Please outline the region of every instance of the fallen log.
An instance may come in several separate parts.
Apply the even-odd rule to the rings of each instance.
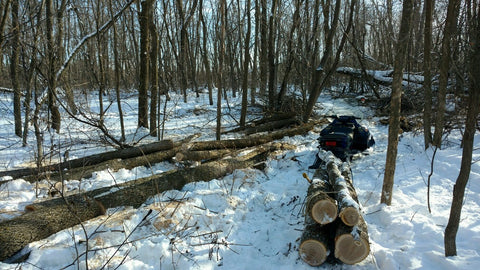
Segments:
[[[358,263],[362,261],[367,257],[370,252],[369,238],[368,234],[367,225],[363,217],[360,214],[359,220],[356,226],[351,227],[346,225],[341,222],[338,222],[335,239],[335,257],[341,261],[346,264],[354,264]]]
[[[187,150],[176,153],[175,158],[176,161],[197,161],[212,160],[216,159],[221,158],[231,153],[232,149],[220,149],[218,150],[196,151],[191,151]]]
[[[242,139],[238,139],[214,141],[205,141],[186,143],[192,138],[188,138],[182,141],[173,143],[172,141],[168,140],[146,145],[140,146],[138,150],[123,149],[106,153],[102,153],[40,168],[29,168],[0,172],[0,177],[9,175],[14,179],[24,177],[26,181],[34,182],[38,180],[47,178],[54,181],[78,179],[85,177],[91,177],[93,172],[106,169],[117,170],[123,168],[129,169],[140,166],[149,166],[152,164],[167,160],[173,157],[179,152],[186,153],[196,151],[203,151],[229,149],[240,149],[268,143],[282,138],[286,136],[293,136],[305,133],[314,128],[314,123],[309,123],[300,126],[285,130],[276,131],[269,134],[250,136]],[[124,153],[133,153],[139,154],[133,157]],[[222,156],[221,154],[214,158]],[[159,147],[162,145],[166,147]]]
[[[293,112],[289,112],[285,113],[281,112],[278,112],[270,116],[262,118],[258,120],[254,121],[248,125],[244,127],[238,127],[231,130],[226,131],[222,132],[222,134],[226,134],[228,133],[244,131],[244,130],[258,126],[261,126],[268,123],[273,122],[289,119],[291,119],[295,118],[296,114]]]
[[[338,215],[342,222],[349,226],[353,226],[357,224],[359,220],[360,216],[360,208],[358,202],[358,198],[355,190],[353,186],[351,177],[350,168],[347,163],[343,163],[341,167],[342,173],[339,169],[338,164],[339,160],[335,159],[328,162],[326,166],[329,177],[330,184],[331,184],[334,191],[335,197],[338,204],[339,213]]]
[[[179,150],[176,146],[175,148],[150,154],[140,156],[127,159],[116,159],[105,161],[101,163],[93,165],[54,172],[47,172],[43,174],[23,177],[23,179],[29,182],[34,182],[43,179],[47,179],[50,181],[75,180],[79,180],[83,178],[88,178],[92,177],[93,173],[99,171],[108,169],[114,172],[123,168],[129,170],[141,166],[146,166],[150,167],[153,164],[168,160],[174,157]]]
[[[261,125],[254,126],[246,128],[243,132],[247,135],[250,135],[256,133],[263,132],[272,131],[285,127],[289,126],[293,124],[297,124],[299,122],[294,118],[287,118],[289,119],[285,119],[274,121],[268,122]]]
[[[30,175],[34,175],[41,174],[48,171],[58,171],[66,169],[77,168],[93,165],[110,160],[117,159],[125,159],[148,154],[160,151],[172,149],[174,146],[173,140],[164,140],[161,141],[143,145],[101,153],[80,158],[74,159],[51,165],[43,166],[39,168],[27,168],[0,172],[0,177],[9,176],[15,179]]]
[[[317,223],[324,225],[332,222],[336,219],[337,215],[337,206],[335,200],[329,195],[332,191],[332,187],[328,181],[328,177],[323,169],[317,169],[314,174],[313,179],[307,191],[306,205],[305,208],[307,215]]]
[[[250,147],[267,143],[277,140],[284,138],[282,137],[300,135],[312,130],[315,124],[313,123],[308,123],[296,127],[284,130],[280,130],[272,132],[268,134],[258,135],[254,135],[250,136],[240,139],[220,140],[216,141],[207,141],[193,142],[188,146],[188,150],[193,151],[204,151],[208,150],[225,149],[237,149]]]
[[[329,255],[331,249],[330,245],[332,236],[332,229],[331,224],[326,225],[322,225],[315,222],[308,218],[308,215],[305,220],[306,225],[300,238],[299,253],[300,258],[307,263],[312,266],[318,266],[324,263]]]
[[[196,167],[173,171],[140,179],[115,186],[107,187],[88,192],[50,200],[30,205],[25,208],[29,211],[18,217],[0,223],[0,261],[3,261],[17,253],[29,243],[45,238],[52,234],[102,214],[105,209],[121,206],[128,206],[139,207],[150,197],[164,191],[174,189],[178,190],[188,183],[199,181],[206,181],[224,176],[238,169],[251,167],[265,160],[270,152],[277,150],[278,144],[270,144],[254,149],[246,154],[233,158],[228,158],[203,164]],[[46,224],[51,224],[48,229],[45,229]],[[72,213],[70,215],[64,214],[68,212]]]

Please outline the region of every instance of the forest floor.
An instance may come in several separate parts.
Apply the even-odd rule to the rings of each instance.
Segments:
[[[299,258],[298,247],[304,224],[303,203],[308,185],[301,173],[314,174],[307,167],[313,163],[317,149],[317,139],[322,125],[305,135],[286,138],[280,141],[296,145],[296,149],[278,153],[269,159],[264,170],[249,169],[237,170],[224,178],[189,184],[179,191],[167,191],[150,198],[138,209],[127,207],[107,210],[107,215],[83,223],[87,234],[78,226],[58,232],[46,239],[32,243],[25,248],[31,253],[27,261],[20,264],[0,263],[0,269],[111,269],[231,269],[313,269]],[[434,159],[430,194],[431,214],[427,205],[427,179],[431,171],[433,151],[424,149],[421,131],[403,133],[400,138],[392,206],[380,204],[388,135],[388,126],[381,124],[374,111],[344,99],[334,99],[325,93],[320,96],[318,106],[315,111],[318,115],[354,115],[362,118],[359,122],[370,129],[377,143],[368,153],[351,161],[354,183],[368,228],[371,250],[370,255],[358,265],[324,264],[317,269],[480,269],[480,133],[475,136],[474,162],[465,195],[460,226],[457,236],[457,257],[444,257],[443,236],[449,215],[453,187],[459,172],[462,151],[460,147],[461,133],[457,129],[445,136],[443,149],[438,150]],[[208,105],[208,95],[202,93],[198,98],[191,94],[188,103],[183,103],[183,97],[174,94],[168,103],[164,139],[179,140],[195,133],[202,133],[196,140],[214,140],[216,107]],[[12,95],[0,93],[0,171],[33,164],[35,148],[34,134],[30,134],[28,147],[22,147],[21,140],[13,135]],[[68,119],[63,124],[61,134],[45,134],[47,150],[51,144],[62,147],[49,158],[58,159],[68,150],[70,159],[113,149],[102,145],[100,137],[95,129]],[[48,188],[36,189],[35,185],[20,179],[0,184],[0,220],[9,219],[21,214],[24,207],[33,202],[43,200],[48,196]],[[148,168],[142,167],[115,172],[97,171],[91,178],[68,181],[66,185],[69,191],[89,190],[128,181],[177,168],[175,163],[163,162]],[[126,93],[123,102],[128,142],[146,136],[148,130],[136,129],[137,96]],[[239,119],[241,97],[231,98],[223,108],[223,126],[227,129],[235,126],[235,119]],[[107,125],[118,137],[118,113],[114,102],[106,116]],[[94,95],[82,100],[93,112],[98,109]],[[250,110],[249,120],[261,118],[260,111]],[[242,134],[226,134],[221,139],[240,138]],[[143,142],[151,142],[153,138],[146,138]],[[88,249],[88,259],[82,254]]]

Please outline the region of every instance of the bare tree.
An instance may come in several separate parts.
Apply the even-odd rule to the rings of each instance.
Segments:
[[[12,34],[11,43],[11,48],[12,48],[10,64],[10,74],[12,83],[12,87],[14,92],[14,112],[15,134],[20,137],[22,136],[22,130],[21,107],[21,92],[18,75],[19,57],[20,34],[19,13],[19,5],[18,1],[13,1],[11,10],[12,20],[11,27],[12,25],[11,36]]]
[[[141,10],[139,16],[139,20],[141,33],[140,42],[140,64],[139,85],[138,108],[138,127],[144,127],[148,128],[148,93],[150,80],[149,63],[150,62],[149,55],[150,42],[149,27],[150,17],[151,13],[150,11],[153,7],[154,0],[141,1]]]
[[[460,171],[453,189],[453,196],[448,224],[445,230],[444,242],[445,248],[445,256],[457,256],[456,241],[456,237],[459,227],[462,207],[464,200],[465,189],[469,179],[472,162],[472,155],[477,121],[477,117],[480,111],[480,65],[478,64],[480,60],[480,10],[474,9],[475,14],[472,18],[471,25],[471,49],[469,77],[470,83],[468,102],[468,108],[464,134],[463,137],[463,150]]]
[[[208,31],[206,21],[203,14],[203,0],[200,0],[199,9],[199,15],[202,26],[202,58],[205,70],[206,76],[207,85],[209,96],[209,105],[213,105],[212,77],[211,73],[212,73],[208,56],[208,51],[207,47],[208,39]]]
[[[424,85],[423,83],[424,91],[424,101],[425,99],[423,118],[425,150],[432,144],[432,135],[431,131],[432,121],[432,106],[431,71],[431,59],[432,37],[432,20],[435,0],[425,0],[425,13],[424,46]]]
[[[398,136],[400,128],[400,116],[403,73],[403,69],[406,61],[407,49],[407,45],[409,41],[411,26],[411,17],[414,0],[405,0],[403,3],[402,17],[398,39],[396,46],[396,50],[393,75],[392,89],[390,105],[389,134],[388,139],[387,156],[386,160],[384,178],[381,196],[381,202],[390,205],[392,201],[394,177],[398,145]]]
[[[113,33],[113,42],[114,64],[114,85],[116,96],[117,105],[119,116],[121,131],[121,136],[120,141],[123,142],[125,141],[125,130],[123,114],[122,105],[121,106],[120,88],[121,66],[119,57],[118,38],[117,27],[115,23],[112,25]],[[109,10],[112,20],[114,20],[114,15],[112,1],[113,0],[109,0]]]
[[[310,87],[310,93],[303,118],[304,122],[307,122],[311,114],[319,96],[322,90],[322,87],[329,78],[324,74],[332,74],[327,70],[333,68],[331,67],[333,52],[333,42],[334,38],[337,28],[339,20],[340,14],[341,0],[337,0],[335,5],[333,18],[331,20],[331,27],[329,23],[330,19],[330,11],[329,2],[323,2],[324,26],[324,32],[326,36],[325,40],[325,44],[324,53],[320,62],[320,65],[313,71],[312,75],[312,79]]]
[[[12,1],[10,0],[5,0],[7,1],[2,1],[0,4],[0,55],[4,55],[2,54],[4,43],[4,37],[3,35],[6,24],[8,18],[8,14],[9,6]],[[0,71],[2,70],[3,64],[1,60],[0,63]]]
[[[53,0],[46,0],[45,4],[46,8],[46,17],[45,21],[46,25],[47,51],[48,68],[47,72],[48,92],[48,106],[50,114],[50,127],[58,133],[60,132],[61,117],[57,103],[56,98],[57,76],[56,78],[57,58],[57,53],[55,45],[54,34],[54,26],[53,22],[54,16],[54,11]]]
[[[221,120],[222,114],[221,110],[222,96],[223,86],[224,88],[223,79],[223,71],[225,48],[225,37],[226,31],[225,27],[227,15],[226,0],[220,0],[219,6],[220,26],[219,24],[220,30],[219,52],[218,67],[218,78],[217,101],[217,106],[216,137],[217,141],[221,139]]]
[[[294,36],[296,30],[299,26],[300,22],[300,11],[302,0],[295,0],[295,10],[293,16],[293,21],[289,34],[288,32],[287,47],[287,60],[283,79],[280,88],[277,101],[277,107],[280,108],[282,104],[284,97],[286,93],[287,84],[289,80],[289,77],[291,73],[294,59],[294,50],[293,46]]]
[[[250,13],[251,5],[251,0],[247,0],[247,4],[246,7],[245,12],[247,16],[247,30],[245,38],[245,42],[244,47],[245,47],[244,54],[244,71],[242,85],[242,103],[240,121],[240,126],[244,127],[246,123],[246,119],[248,102],[248,86],[250,55],[250,47],[251,25],[251,11]]]
[[[455,30],[457,15],[461,0],[449,0],[448,4],[446,21],[443,33],[442,48],[441,50],[440,63],[438,91],[437,100],[438,100],[434,134],[433,135],[433,145],[440,148],[441,147],[445,120],[446,101],[446,97],[450,65],[451,51],[451,40]]]
[[[153,18],[155,18],[154,13],[155,8],[153,6],[150,10],[149,18],[151,18],[148,23],[151,47],[150,52],[150,76],[151,80],[150,103],[150,136],[157,136],[157,109],[159,97],[159,85],[158,58],[158,46],[159,42],[158,37],[157,28]]]

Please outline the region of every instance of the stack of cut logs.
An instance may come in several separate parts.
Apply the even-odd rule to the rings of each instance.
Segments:
[[[315,171],[312,181],[304,173],[304,176],[310,183],[307,193],[305,208],[305,227],[301,239],[299,250],[300,257],[311,266],[318,266],[325,262],[331,253],[337,259],[346,264],[357,264],[366,258],[370,252],[369,241],[366,222],[361,215],[357,195],[352,183],[352,176],[350,167],[347,163],[343,163],[332,154],[321,151],[319,155],[323,155],[322,160],[326,161]]]

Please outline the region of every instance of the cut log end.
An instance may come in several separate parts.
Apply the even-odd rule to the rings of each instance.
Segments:
[[[333,221],[334,221],[337,216],[337,208],[336,204],[329,200],[320,200],[322,201],[317,201],[313,206],[310,212],[311,216],[317,223],[322,224],[327,224]]]
[[[300,245],[299,250],[299,254],[303,261],[307,263],[312,266],[318,266],[325,262],[326,259],[328,255],[327,249],[324,243],[321,242],[317,240],[311,239],[303,241]]]
[[[341,261],[346,264],[355,264],[360,262],[364,260],[368,255],[370,251],[368,240],[364,238],[356,239],[350,234],[345,234],[338,236],[335,242],[335,257]]]
[[[347,207],[340,212],[339,216],[344,224],[348,225],[349,226],[354,226],[358,223],[360,218],[359,215],[360,215],[358,210],[356,208],[352,207]]]

